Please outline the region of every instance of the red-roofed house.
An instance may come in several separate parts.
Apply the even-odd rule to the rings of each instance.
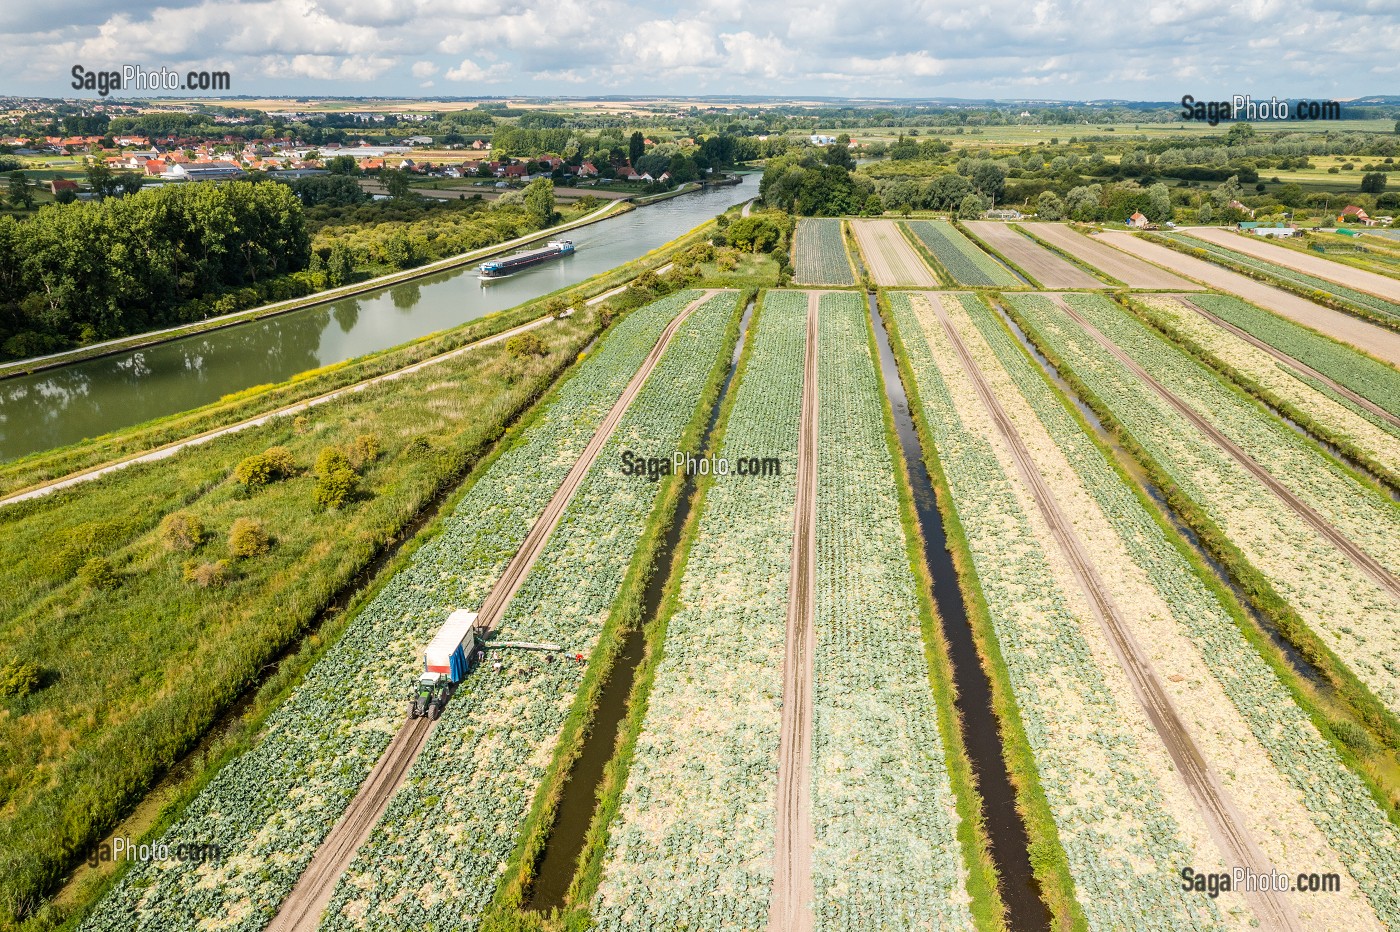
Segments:
[[[50,189],[52,194],[57,195],[61,192],[66,191],[70,191],[76,194],[79,190],[79,186],[75,181],[64,179],[55,179],[50,182]]]
[[[1140,212],[1136,211],[1127,220],[1126,225],[1137,228],[1145,228],[1149,222],[1147,217]]]
[[[599,173],[596,167],[590,162],[583,162],[579,168],[577,173],[579,177],[596,177]]]
[[[1358,222],[1366,225],[1374,225],[1375,221],[1371,219],[1363,209],[1354,205],[1349,205],[1342,210],[1339,220],[1342,221]]]

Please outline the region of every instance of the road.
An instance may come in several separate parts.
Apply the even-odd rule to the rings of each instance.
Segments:
[[[1132,288],[1185,291],[1199,290],[1200,286],[1143,260],[1115,249],[1062,223],[1037,222],[1022,224],[1023,228],[1051,245],[1071,254],[1105,274]]]
[[[1049,295],[1053,301],[1089,335],[1224,452],[1230,456],[1347,558],[1372,577],[1395,598],[1400,599],[1400,580],[1368,553],[1336,529],[1321,515],[1295,495],[1269,472],[1189,405],[1167,389],[1126,353],[1065,302],[1061,295]]]
[[[1089,289],[1104,288],[1105,284],[1057,254],[1018,232],[1006,223],[995,221],[968,221],[965,225],[967,229],[1017,266],[1034,281],[1047,288]]]
[[[1119,249],[1168,268],[1217,290],[1236,296],[1368,353],[1394,366],[1400,367],[1400,334],[1339,311],[1321,306],[1291,293],[1214,264],[1143,239],[1125,231],[1106,231],[1098,235],[1100,239]]]
[[[879,286],[910,287],[937,287],[939,283],[936,276],[906,239],[893,220],[851,220],[850,224],[871,275]]]
[[[1286,366],[1293,368],[1328,386],[1331,390],[1344,397],[1395,427],[1400,429],[1400,418],[1376,403],[1341,384],[1301,361],[1285,353],[1243,329],[1202,307],[1192,300],[1190,295],[1172,295],[1180,304],[1266,353]]]
[[[318,848],[311,862],[267,928],[267,932],[315,932],[338,881],[373,828],[425,744],[437,722],[406,720],[337,824]],[[478,615],[478,624],[490,631],[498,624],[505,608],[539,556],[572,497],[620,421],[661,358],[675,334],[694,311],[717,292],[711,290],[689,304],[668,324],[653,348],[589,440],[586,447],[527,534],[520,547],[484,601]]]
[[[1400,280],[1311,254],[1297,251],[1257,236],[1238,233],[1219,227],[1185,228],[1179,231],[1209,242],[1310,275],[1327,280],[1390,300],[1400,302]]]
[[[1114,601],[1075,530],[1072,518],[1066,515],[1035,464],[1034,459],[935,295],[930,301],[977,394],[1011,452],[1018,471],[1074,575],[1127,678],[1133,692],[1171,758],[1229,867],[1248,867],[1258,873],[1272,871],[1272,866],[1248,831],[1245,822],[1181,720],[1159,678]],[[1301,925],[1281,892],[1244,891],[1244,897],[1263,929],[1301,932]]]
[[[819,292],[809,292],[808,318],[796,489],[796,506],[786,631],[777,805],[777,824],[773,895],[770,903],[769,932],[810,932],[813,928],[811,858],[813,835],[810,807],[811,752],[814,650],[816,503],[818,437],[817,330]]]

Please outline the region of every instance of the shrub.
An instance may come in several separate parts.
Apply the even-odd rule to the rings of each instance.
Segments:
[[[231,556],[237,559],[245,559],[265,553],[270,549],[271,544],[270,537],[261,522],[247,517],[240,517],[234,521],[229,534],[228,547]]]
[[[293,429],[295,433],[299,435],[304,434],[309,430],[310,426],[309,419],[304,415],[297,415],[293,420]]]
[[[160,537],[166,548],[172,550],[191,551],[197,548],[202,541],[205,533],[204,527],[199,518],[187,512],[174,512],[165,517],[160,526]]]
[[[548,348],[542,339],[536,334],[532,332],[527,332],[513,337],[506,341],[506,350],[513,357],[521,359],[531,356],[541,357],[548,354]]]
[[[186,563],[184,569],[184,580],[197,584],[200,588],[220,588],[228,582],[229,576],[229,564],[225,559],[216,561],[200,563],[192,560]]]
[[[352,465],[358,468],[377,459],[380,451],[379,442],[377,436],[372,434],[363,434],[356,437],[352,450]]]
[[[319,506],[329,509],[340,509],[356,494],[358,477],[344,453],[335,447],[326,447],[318,456],[315,467],[316,483],[314,494],[314,499]]]
[[[108,590],[115,589],[120,583],[120,577],[110,561],[102,557],[93,557],[83,564],[78,573],[79,580],[85,587],[95,590]]]
[[[250,490],[256,490],[269,483],[287,477],[295,472],[295,463],[289,450],[281,446],[274,446],[263,452],[247,457],[238,463],[234,470],[234,478]]]
[[[21,698],[33,692],[40,686],[42,679],[42,669],[35,664],[15,658],[0,667],[0,700],[8,700]]]

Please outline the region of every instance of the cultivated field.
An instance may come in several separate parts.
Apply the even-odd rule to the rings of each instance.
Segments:
[[[1400,515],[1385,496],[1355,479],[1314,446],[1115,305],[1095,296],[1068,295],[1059,298],[1007,295],[1007,301],[1041,346],[1083,385],[1167,483],[1191,501],[1211,526],[1198,528],[1208,541],[1222,534],[1248,565],[1234,567],[1267,583],[1290,611],[1392,714],[1400,710],[1400,651],[1396,540],[1400,540]]]
[[[1023,228],[1038,238],[1074,256],[1108,276],[1132,288],[1188,291],[1201,289],[1199,285],[1106,245],[1091,236],[1083,235],[1067,225],[1059,223],[1024,223]]]
[[[473,483],[442,532],[359,613],[341,638],[269,720],[258,746],[225,766],[161,838],[173,846],[185,841],[220,845],[223,860],[194,870],[158,861],[130,870],[84,925],[88,931],[184,927],[191,919],[213,921],[228,929],[263,929],[404,722],[406,685],[419,667],[422,646],[452,608],[477,606],[578,459],[600,423],[654,347],[674,316],[699,296],[684,291],[627,316],[559,389],[541,415]],[[471,687],[513,696],[523,684],[540,686],[540,695],[553,695],[585,674],[581,666],[545,663],[541,655],[505,655],[507,671],[472,680]],[[720,317],[733,308],[733,296],[716,298],[721,307],[688,323],[691,328],[724,329]],[[567,646],[588,653],[597,637],[596,614],[591,628],[573,630]],[[500,808],[497,818],[519,818],[526,789],[518,788],[512,805]],[[465,711],[469,702],[450,703],[448,716]],[[650,394],[667,394],[673,386],[657,384]],[[509,742],[517,753],[529,753],[525,742]],[[493,843],[510,848],[514,836]],[[494,747],[489,739],[474,747]]]
[[[1265,280],[1282,284],[1336,304],[1349,312],[1393,326],[1400,327],[1400,305],[1390,300],[1264,260],[1239,251],[1179,233],[1160,234],[1161,240],[1204,253],[1209,260],[1237,268],[1251,275],[1262,276]]]
[[[909,230],[928,248],[935,258],[957,283],[973,287],[1015,287],[1023,283],[996,259],[979,248],[948,221],[912,221],[907,224]]]
[[[912,287],[932,287],[938,284],[937,278],[910,243],[906,240],[895,222],[888,220],[854,220],[850,222],[871,277],[879,286]]]
[[[1078,895],[1090,928],[1251,928],[1386,928],[1400,918],[1400,903],[1374,857],[1396,858],[1397,831],[1242,634],[1220,590],[1110,461],[993,313],[973,296],[893,296],[893,315],[923,407],[922,414],[959,517],[976,579]],[[1173,883],[1178,863],[1267,865],[1289,873],[1320,863],[1351,878],[1350,895],[1321,901],[1304,895],[1223,894],[1219,899],[1181,898]],[[1007,296],[1019,306],[1050,304],[1046,297]],[[1075,295],[1077,303],[1108,304],[1099,297]]]
[[[1040,286],[1048,288],[1092,289],[1104,287],[1104,283],[1099,281],[1087,272],[1017,231],[1013,226],[997,221],[969,221],[965,224],[971,233],[1013,264]]]
[[[1218,227],[1196,227],[1182,231],[1193,237],[1291,269],[1334,282],[1396,302],[1400,300],[1400,280],[1327,259],[1319,255],[1291,249],[1257,236],[1237,233]]]
[[[1291,293],[1198,258],[1184,254],[1124,231],[1106,231],[1098,236],[1113,246],[1201,282],[1214,289],[1238,296],[1253,304],[1362,350],[1395,366],[1400,366],[1400,335],[1345,313],[1322,306]]]
[[[817,285],[849,285],[854,283],[854,276],[846,248],[840,219],[801,218],[797,225],[793,260],[795,271],[795,281],[802,284]]]
[[[716,480],[706,491],[694,540],[686,553],[684,574],[665,631],[664,654],[658,667],[617,814],[608,831],[607,849],[593,911],[601,926],[617,930],[690,927],[694,929],[765,928],[772,894],[784,650],[794,525],[797,461],[806,340],[807,296],[796,292],[769,292],[753,325],[748,358],[740,375],[719,456],[731,459],[754,455],[780,457],[781,476]]]
[[[1232,302],[1237,313],[1244,306],[1239,300],[1217,295],[1176,296],[1142,295],[1133,300],[1151,323],[1225,375],[1328,442],[1345,450],[1376,474],[1387,478],[1393,486],[1400,487],[1400,419],[1368,398],[1216,315],[1210,308]],[[1400,384],[1400,374],[1388,369],[1378,375],[1393,388]]]

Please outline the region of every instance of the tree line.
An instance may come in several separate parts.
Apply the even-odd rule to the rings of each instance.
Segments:
[[[265,300],[288,298],[311,290],[311,283],[287,277],[308,267],[311,241],[301,203],[289,187],[273,182],[200,183],[145,190],[132,196],[49,206],[27,220],[0,215],[0,354],[10,358],[30,356],[159,327],[193,321]]]

